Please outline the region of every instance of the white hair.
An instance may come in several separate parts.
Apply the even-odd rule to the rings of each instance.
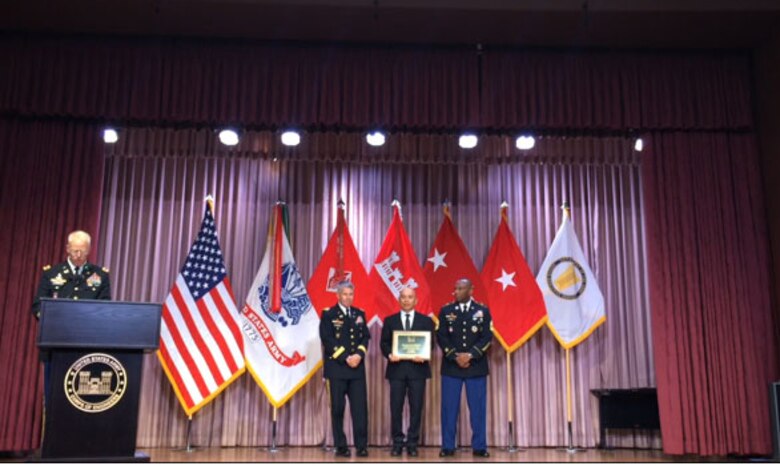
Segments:
[[[91,236],[86,232],[81,230],[77,230],[70,233],[67,238],[68,244],[69,244],[75,241],[79,241],[84,242],[88,245],[91,245]]]

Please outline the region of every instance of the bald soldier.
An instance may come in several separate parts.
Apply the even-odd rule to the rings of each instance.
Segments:
[[[88,258],[91,248],[91,238],[89,234],[81,230],[72,232],[68,235],[66,247],[67,257],[66,261],[53,266],[49,265],[43,267],[43,271],[31,310],[35,317],[39,319],[40,311],[40,298],[71,299],[75,300],[82,299],[111,300],[109,270],[88,262]]]

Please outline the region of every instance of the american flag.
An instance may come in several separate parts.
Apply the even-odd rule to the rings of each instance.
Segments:
[[[227,274],[211,209],[207,206],[199,233],[173,286],[163,305],[160,346],[157,354],[178,398],[186,413],[190,415],[209,402],[244,371],[243,340],[237,322],[239,314]]]

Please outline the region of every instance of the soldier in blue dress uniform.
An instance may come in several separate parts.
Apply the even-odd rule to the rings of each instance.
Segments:
[[[473,285],[468,279],[460,279],[455,284],[455,302],[442,307],[438,315],[437,341],[443,352],[443,358],[441,368],[441,412],[442,438],[441,457],[453,456],[456,448],[455,439],[462,387],[465,383],[472,433],[472,454],[477,457],[489,457],[486,440],[487,378],[489,371],[486,353],[493,339],[490,312],[486,306],[477,302],[472,299]]]

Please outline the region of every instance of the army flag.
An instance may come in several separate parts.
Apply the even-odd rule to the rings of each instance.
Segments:
[[[481,273],[481,277],[490,297],[490,309],[493,320],[494,333],[507,352],[513,352],[532,336],[547,321],[547,316],[544,299],[533,275],[508,225],[507,206],[502,203],[500,223]]]
[[[366,318],[370,326],[375,321],[381,322],[385,317],[399,310],[398,297],[402,289],[406,287],[415,289],[418,301],[417,310],[426,315],[431,315],[430,292],[424,274],[409,238],[405,230],[401,215],[401,205],[396,199],[392,204],[393,208],[393,218],[384,241],[371,267],[369,278],[375,297],[373,308],[366,310]]]
[[[277,204],[273,211],[266,250],[259,270],[250,288],[241,316],[241,328],[244,340],[244,351],[248,369],[273,406],[279,408],[295,394],[313,375],[322,364],[321,346],[318,332],[320,319],[310,300],[303,280],[297,268],[283,224],[284,220],[283,205]]]
[[[537,276],[537,282],[543,293],[548,314],[547,326],[564,349],[572,348],[584,340],[600,325],[606,320],[603,296],[594,275],[588,264],[573,227],[568,209],[564,209],[563,220]]]
[[[307,289],[313,305],[320,316],[323,309],[327,309],[335,304],[337,300],[336,293],[338,284],[342,282],[351,282],[355,287],[355,296],[353,305],[368,312],[374,305],[374,297],[367,274],[356,249],[345,219],[345,205],[340,201],[337,210],[337,222],[336,227],[330,238],[322,257],[307,285]]]
[[[244,371],[243,341],[239,329],[239,315],[221,251],[211,206],[209,201],[200,229],[170,292],[163,303],[159,348],[157,355],[180,403],[189,417],[214,398]]]
[[[474,289],[473,299],[488,306],[488,297],[486,289],[463,241],[453,223],[450,212],[449,205],[444,206],[444,217],[439,230],[423,267],[425,278],[430,288],[432,309],[435,316],[444,305],[453,302],[453,293],[455,281],[462,278],[468,279],[472,282]]]

